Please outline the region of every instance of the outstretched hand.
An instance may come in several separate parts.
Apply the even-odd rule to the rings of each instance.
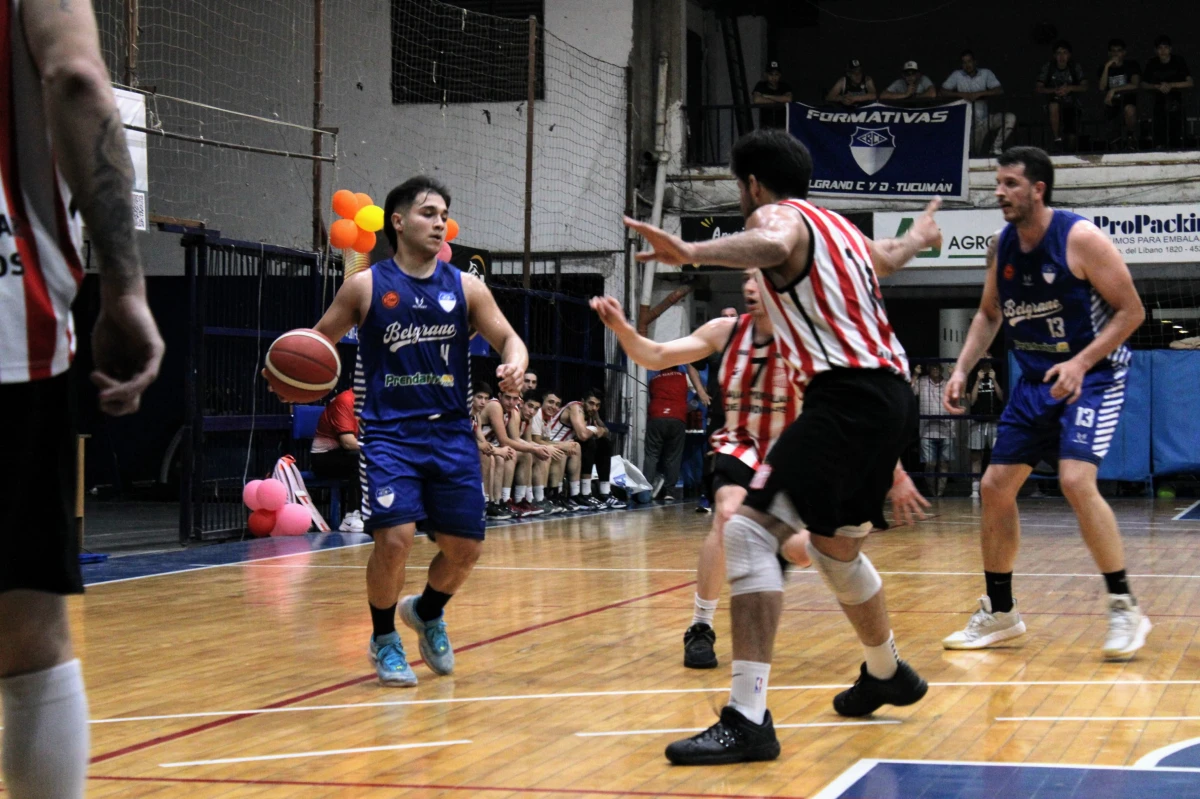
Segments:
[[[941,196],[935,196],[928,204],[923,213],[914,223],[909,232],[920,245],[922,250],[931,247],[940,248],[942,243],[942,234],[935,219],[935,215],[942,205],[942,200]]]
[[[524,369],[516,365],[504,363],[497,367],[496,373],[499,383],[499,388],[501,392],[520,394],[524,392]]]
[[[598,296],[592,298],[589,302],[590,307],[596,312],[602,322],[606,327],[615,331],[629,326],[620,303],[615,299],[609,296]]]
[[[625,225],[640,234],[646,241],[650,249],[637,253],[636,258],[640,262],[656,261],[666,265],[681,266],[693,263],[694,259],[691,253],[691,245],[680,238],[652,225],[637,221],[627,216],[623,218]]]

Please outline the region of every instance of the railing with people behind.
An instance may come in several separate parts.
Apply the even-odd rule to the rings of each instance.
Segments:
[[[1139,91],[1132,127],[1127,129],[1122,105],[1107,106],[1100,92],[1090,90],[1058,112],[1058,137],[1054,134],[1049,103],[1040,95],[999,95],[974,102],[970,153],[972,157],[986,157],[998,153],[999,146],[1030,145],[1040,147],[1052,153],[1100,154],[1118,152],[1156,152],[1200,149],[1200,90],[1184,91],[1180,106],[1165,102],[1160,106],[1152,90]],[[686,129],[686,163],[690,166],[721,166],[729,164],[733,144],[745,129],[745,109],[735,105],[725,104],[683,108]],[[749,110],[755,127],[784,127],[786,104],[753,104]],[[955,98],[941,96],[931,99],[884,102],[890,106],[916,108],[955,102]],[[846,111],[846,106],[821,102],[813,104],[829,110]]]

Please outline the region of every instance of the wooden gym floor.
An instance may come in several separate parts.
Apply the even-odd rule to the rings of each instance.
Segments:
[[[862,720],[838,718],[829,702],[857,674],[862,652],[833,600],[811,569],[794,573],[787,590],[769,697],[784,754],[773,763],[709,768],[672,768],[661,754],[666,743],[709,725],[728,694],[730,648],[727,595],[717,613],[719,669],[697,672],[682,668],[682,634],[690,621],[696,551],[711,519],[686,505],[517,524],[491,530],[479,567],[448,609],[449,632],[459,654],[456,675],[438,678],[421,664],[415,690],[379,687],[366,657],[369,624],[363,584],[369,545],[328,549],[92,586],[71,604],[74,634],[87,679],[93,719],[90,797],[342,797],[867,796],[845,789],[878,760],[1130,766],[1159,749],[1200,736],[1200,549],[1192,545],[1200,522],[1172,519],[1188,501],[1117,501],[1133,588],[1156,626],[1139,658],[1127,664],[1102,663],[1099,651],[1106,628],[1104,592],[1065,501],[1023,501],[1024,540],[1015,588],[1030,632],[1012,646],[981,652],[943,652],[939,639],[965,623],[982,589],[977,538],[978,504],[942,499],[926,522],[871,536],[867,550],[883,576],[900,652],[932,685],[924,702]],[[878,779],[869,797],[1026,796],[1018,791],[976,792],[934,777],[932,791]],[[421,539],[408,572],[408,592],[419,591],[435,545]],[[1114,793],[1090,790],[1089,798],[1135,796],[1117,785]],[[419,657],[413,633],[400,629],[411,658]],[[1043,785],[1038,797],[1067,797]],[[1100,769],[1100,776],[1137,773]]]

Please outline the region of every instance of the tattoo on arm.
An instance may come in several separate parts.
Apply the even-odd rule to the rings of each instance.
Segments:
[[[105,283],[118,290],[125,290],[142,277],[142,272],[134,237],[132,198],[133,170],[123,131],[123,123],[116,111],[103,123],[95,145],[90,190],[75,199],[99,257],[100,274]]]

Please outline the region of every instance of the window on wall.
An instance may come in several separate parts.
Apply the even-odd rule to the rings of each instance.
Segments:
[[[527,99],[529,16],[537,18],[539,29],[535,57],[536,75],[535,96],[541,100],[544,95],[544,50],[541,26],[544,16],[544,0],[460,0],[454,5],[428,0],[391,0],[392,60],[392,101],[397,104],[426,103],[439,104],[523,100]]]

